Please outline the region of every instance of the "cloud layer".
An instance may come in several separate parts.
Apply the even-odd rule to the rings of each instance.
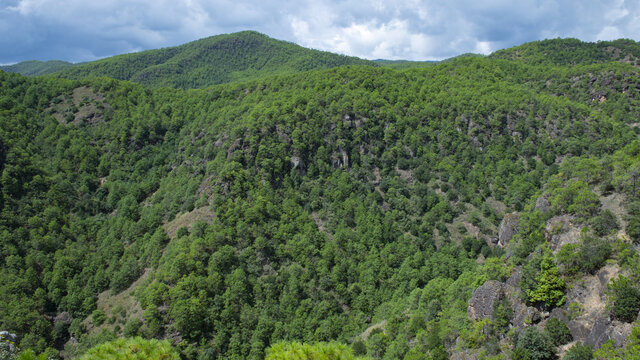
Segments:
[[[608,40],[622,37],[640,40],[640,3],[636,0],[522,0],[517,2],[502,0],[405,0],[401,1],[309,0],[212,0],[0,0],[0,64],[33,59],[43,60],[60,59],[74,62],[91,60],[117,54],[176,45],[211,35],[247,30],[257,30],[275,38],[291,41],[309,47],[372,59],[378,58],[423,60],[440,59],[468,52],[485,53],[539,39],[559,37],[576,37],[585,41]]]

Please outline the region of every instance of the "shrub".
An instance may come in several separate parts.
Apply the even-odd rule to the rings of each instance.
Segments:
[[[132,318],[134,319],[131,319],[125,324],[123,334],[127,337],[133,337],[139,335],[139,331],[142,325],[142,321],[141,320],[137,318]]]
[[[295,342],[279,342],[267,349],[266,360],[282,360],[289,359],[312,360],[348,360],[355,359],[351,349],[346,345],[334,342],[330,343],[320,343],[310,344]]]
[[[521,354],[526,354],[529,356],[522,359],[541,360],[551,360],[556,358],[555,347],[549,335],[536,329],[535,327],[528,327],[519,335],[516,347],[516,351]]]
[[[566,344],[571,341],[573,338],[570,331],[567,326],[564,322],[556,318],[551,318],[546,322],[545,327],[545,331],[553,341],[554,345],[558,346]]]
[[[568,350],[562,360],[589,360],[593,359],[593,350],[591,346],[583,345],[580,341],[574,345]]]
[[[557,255],[558,262],[561,266],[564,273],[569,275],[578,273],[580,271],[593,274],[605,264],[606,260],[610,258],[612,253],[612,247],[611,242],[588,235],[584,235],[579,244],[566,244],[560,250]]]
[[[98,309],[97,309],[92,312],[92,321],[95,326],[99,326],[103,324],[104,323],[106,319],[106,315],[102,310]]]
[[[584,236],[581,241],[579,256],[579,261],[581,270],[593,274],[603,266],[612,253],[612,247],[610,241],[603,240],[590,236]]]
[[[607,209],[602,211],[599,215],[591,219],[590,223],[593,230],[598,236],[604,236],[608,235],[613,231],[618,229],[619,225],[616,216],[609,210]]]
[[[562,305],[565,299],[564,291],[566,286],[564,280],[560,277],[558,268],[555,264],[553,255],[548,248],[541,248],[532,258],[528,263],[523,266],[521,282],[520,284],[521,288],[526,295],[529,303],[542,305],[547,308],[551,308]]]
[[[169,341],[148,340],[138,337],[131,339],[122,338],[98,345],[88,350],[86,354],[79,359],[82,360],[92,360],[101,359],[118,360],[122,359],[133,360],[154,359],[179,360],[178,352],[172,347]]]
[[[621,275],[616,279],[612,280],[607,286],[609,290],[609,306],[612,313],[613,317],[621,321],[632,323],[635,320],[640,310],[640,290],[632,284],[631,280]]]
[[[502,300],[495,303],[492,316],[493,318],[493,324],[492,324],[494,331],[499,334],[503,334],[508,328],[511,319],[513,315],[513,311],[510,303],[505,297]]]

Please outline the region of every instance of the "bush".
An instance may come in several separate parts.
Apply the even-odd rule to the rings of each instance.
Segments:
[[[559,251],[557,256],[558,262],[561,266],[564,273],[570,275],[578,273],[580,271],[592,274],[599,270],[611,256],[612,252],[612,247],[611,242],[587,235],[584,235],[579,244],[566,244]]]
[[[553,253],[547,248],[542,248],[537,251],[529,262],[523,266],[522,275],[520,286],[527,297],[529,303],[542,305],[547,308],[551,308],[562,305],[565,300],[564,290],[566,286],[564,280],[559,274],[559,270],[555,263]]]
[[[94,326],[98,326],[102,325],[105,321],[106,319],[106,315],[102,310],[98,309],[97,309],[92,312],[92,321],[94,325]]]
[[[613,317],[621,321],[632,323],[635,320],[640,310],[640,290],[632,284],[630,280],[621,275],[616,279],[612,280],[607,286],[609,290],[609,306]]]
[[[633,216],[629,221],[629,223],[626,229],[627,234],[629,235],[634,244],[636,244],[640,243],[640,216]]]
[[[541,360],[551,360],[556,358],[555,347],[551,339],[548,334],[541,332],[534,327],[528,327],[520,334],[517,341],[516,350],[518,354],[522,354],[529,357],[522,357],[522,359]]]
[[[584,345],[580,342],[578,342],[568,350],[562,360],[589,360],[593,359],[593,350],[591,346]]]
[[[593,230],[598,236],[604,236],[608,235],[613,231],[618,229],[619,225],[616,216],[609,210],[607,209],[602,211],[599,215],[591,219],[590,223]]]
[[[131,319],[125,324],[123,334],[127,337],[134,337],[138,335],[139,335],[139,331],[142,325],[142,321],[141,320],[137,318],[132,318],[134,319]]]
[[[495,303],[492,316],[493,318],[493,322],[492,324],[494,332],[498,334],[503,334],[508,328],[511,319],[513,315],[513,311],[510,303],[505,297],[500,301]]]
[[[551,318],[546,322],[545,327],[545,331],[549,336],[553,342],[555,346],[563,345],[573,340],[571,333],[566,324],[562,321],[556,318]]]
[[[148,340],[137,337],[132,339],[128,339],[122,338],[118,339],[98,345],[88,350],[86,354],[79,359],[82,360],[89,360],[102,359],[117,360],[122,359],[133,360],[154,359],[179,360],[179,356],[177,352],[171,345],[169,341]]]
[[[265,360],[297,359],[304,360],[348,360],[355,359],[351,349],[346,345],[334,342],[330,343],[320,343],[310,344],[295,342],[279,342],[267,349]]]
[[[612,253],[612,247],[610,241],[603,240],[590,236],[584,236],[581,241],[579,256],[580,267],[582,271],[593,274],[603,266]]]

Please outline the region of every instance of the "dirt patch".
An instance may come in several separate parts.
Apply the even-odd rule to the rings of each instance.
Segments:
[[[141,277],[133,283],[126,289],[118,294],[114,294],[109,290],[103,292],[98,295],[97,305],[97,309],[102,310],[106,315],[107,319],[102,325],[95,327],[90,316],[84,319],[83,323],[86,327],[89,333],[96,334],[104,329],[108,329],[116,333],[120,333],[127,321],[134,318],[142,319],[142,315],[143,311],[138,301],[134,296],[135,290],[150,276],[151,269],[147,267]],[[120,331],[115,327],[119,325]]]
[[[186,213],[179,215],[173,220],[163,225],[164,230],[165,230],[170,238],[175,238],[176,235],[179,228],[184,227],[190,230],[195,222],[200,221],[204,221],[211,224],[215,217],[215,213],[207,206],[198,208]]]
[[[55,118],[62,123],[72,123],[76,125],[83,125],[81,124],[94,125],[104,120],[104,112],[110,108],[110,105],[106,102],[103,94],[95,92],[90,88],[86,86],[82,86],[73,90],[71,96],[60,96],[54,99],[47,110]]]
[[[366,341],[373,331],[377,329],[381,329],[384,333],[387,322],[388,321],[384,320],[380,322],[371,326],[364,331],[361,335],[362,339]]]

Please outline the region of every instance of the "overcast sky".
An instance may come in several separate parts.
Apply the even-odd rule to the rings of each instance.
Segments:
[[[370,1],[334,0],[0,0],[0,65],[31,59],[43,60],[58,59],[75,62],[93,60],[117,54],[177,45],[208,36],[245,30],[256,30],[278,39],[287,40],[308,47],[371,59],[396,59],[429,60],[446,58],[468,52],[486,53],[530,41],[559,37],[575,37],[585,41],[608,40],[624,37],[640,41],[640,0],[432,0]]]

